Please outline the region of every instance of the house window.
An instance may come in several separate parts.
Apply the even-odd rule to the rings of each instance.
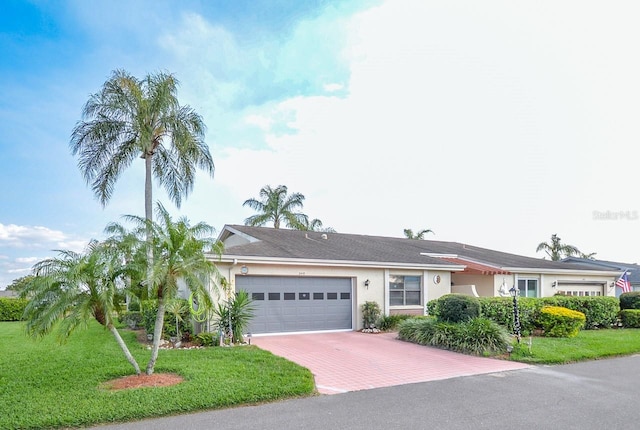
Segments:
[[[537,293],[538,281],[537,279],[518,279],[518,288],[520,297],[537,297]]]
[[[416,276],[389,275],[389,305],[392,306],[421,305],[421,276]]]

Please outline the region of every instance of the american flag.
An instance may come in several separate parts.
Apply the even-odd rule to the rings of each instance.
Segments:
[[[627,272],[625,271],[616,282],[615,284],[616,286],[621,288],[623,293],[630,292],[632,291],[631,285],[629,281],[627,276]]]

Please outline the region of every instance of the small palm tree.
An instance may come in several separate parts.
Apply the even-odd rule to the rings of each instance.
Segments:
[[[536,252],[544,251],[550,257],[552,261],[558,261],[566,257],[580,255],[580,252],[577,247],[570,245],[561,243],[561,238],[558,237],[557,234],[552,234],[551,241],[550,243],[545,242],[541,242],[536,248]]]
[[[432,230],[428,229],[424,229],[419,231],[415,234],[412,229],[404,229],[403,231],[406,238],[411,239],[423,240],[425,235],[425,234],[430,233],[435,234]]]
[[[137,236],[139,241],[130,243],[135,248],[130,254],[137,256],[137,260],[131,264],[140,270],[142,253],[138,250],[147,246],[146,233],[151,230],[151,244],[155,258],[151,268],[146,268],[146,272],[149,276],[145,281],[151,297],[157,300],[157,310],[151,356],[145,371],[149,375],[153,373],[158,354],[164,321],[166,303],[177,296],[179,279],[195,295],[199,298],[199,305],[208,308],[212,307],[211,297],[208,287],[211,279],[218,280],[220,275],[216,267],[207,257],[208,251],[220,256],[222,252],[222,245],[210,237],[215,233],[212,227],[202,222],[192,226],[185,217],[174,221],[164,207],[158,203],[156,214],[160,222],[150,222],[144,218],[131,215],[124,217],[136,226],[129,234]],[[115,224],[109,226],[108,231],[126,231],[121,225]],[[142,262],[146,263],[147,259],[143,257]],[[215,282],[213,288],[218,287]]]
[[[58,332],[60,341],[66,340],[78,326],[85,325],[89,320],[94,319],[110,331],[137,374],[141,373],[138,364],[121,337],[114,325],[117,310],[120,304],[122,278],[126,274],[116,257],[96,241],[90,243],[85,254],[62,250],[58,252],[58,256],[41,261],[34,266],[33,271],[34,276],[24,290],[30,300],[25,310],[26,328],[28,333],[33,336],[42,336],[51,332],[59,321]]]
[[[293,193],[288,196],[288,188],[284,185],[279,185],[275,189],[270,186],[266,186],[261,189],[259,195],[259,200],[254,198],[249,199],[244,202],[242,206],[247,206],[260,213],[248,217],[245,221],[245,225],[254,226],[263,226],[272,221],[274,228],[278,229],[283,222],[288,228],[296,228],[299,226],[308,224],[308,216],[295,210],[302,209],[305,196],[299,193]]]

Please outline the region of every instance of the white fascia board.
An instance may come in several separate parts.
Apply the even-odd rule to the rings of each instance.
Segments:
[[[288,259],[269,257],[262,257],[235,255],[225,255],[217,261],[227,263],[254,263],[276,265],[276,264],[298,266],[302,265],[313,266],[355,267],[392,268],[423,270],[428,269],[448,271],[463,271],[466,266],[462,265],[448,265],[426,264],[388,262],[351,261],[345,260],[327,260],[305,259]]]
[[[580,270],[572,269],[553,269],[531,268],[509,267],[504,267],[503,269],[513,273],[534,273],[547,274],[570,275],[575,275],[586,276],[590,275],[599,276],[619,276],[621,271]]]
[[[426,252],[421,252],[420,255],[437,258],[459,258],[458,254],[437,253]]]
[[[223,242],[229,235],[224,233],[231,233],[235,235],[237,235],[249,241],[249,243],[258,242],[260,240],[256,238],[231,227],[227,225],[225,225],[219,236],[217,240]]]

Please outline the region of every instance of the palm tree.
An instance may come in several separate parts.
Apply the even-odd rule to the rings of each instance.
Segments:
[[[597,254],[596,252],[588,253],[589,254],[580,252],[580,258],[586,259],[595,260],[595,255]]]
[[[98,93],[92,94],[83,109],[83,120],[77,123],[73,130],[70,144],[73,155],[79,154],[78,166],[103,207],[111,197],[117,180],[124,170],[131,165],[134,159],[141,158],[145,164],[145,218],[151,222],[153,218],[152,202],[153,198],[152,176],[156,177],[167,192],[171,200],[180,208],[182,196],[187,196],[194,186],[196,168],[204,169],[213,177],[214,163],[204,139],[205,126],[200,116],[190,106],[180,106],[177,99],[178,80],[172,75],[165,73],[150,74],[140,80],[122,70],[115,70]],[[148,268],[152,267],[153,254],[149,245],[147,250]],[[147,242],[151,241],[151,232],[147,230]],[[148,272],[147,279],[152,276]]]
[[[425,234],[430,233],[435,234],[432,230],[428,229],[425,229],[421,230],[414,234],[413,230],[411,229],[404,229],[403,231],[406,238],[410,239],[414,239],[423,240],[425,235]]]
[[[58,332],[61,341],[69,337],[78,326],[86,324],[89,320],[94,319],[109,330],[115,338],[129,363],[134,367],[136,374],[140,374],[140,368],[114,325],[117,310],[120,304],[121,290],[120,285],[125,272],[116,257],[98,242],[92,241],[84,254],[70,251],[58,251],[59,256],[41,261],[35,265],[33,270],[34,276],[23,291],[30,297],[25,313],[27,332],[33,336],[42,336],[51,332],[59,321]]]
[[[149,221],[153,219],[152,201],[152,176],[156,177],[176,206],[180,207],[182,197],[188,195],[194,184],[196,168],[202,168],[213,177],[214,163],[204,139],[205,126],[200,116],[190,106],[180,106],[177,99],[178,80],[172,75],[165,73],[150,74],[140,81],[123,70],[115,70],[98,93],[92,94],[83,109],[83,120],[77,123],[73,130],[70,144],[73,155],[79,154],[78,166],[103,207],[112,196],[116,182],[121,174],[139,157],[145,162],[145,216]]]
[[[541,242],[537,247],[536,252],[544,251],[550,257],[552,261],[558,261],[566,257],[580,255],[580,252],[577,247],[570,245],[561,243],[561,239],[556,234],[552,234],[551,241],[550,243],[545,242]]]
[[[315,218],[309,221],[307,218],[307,221],[302,223],[295,226],[295,229],[299,230],[319,232],[334,233],[337,231],[331,227],[324,227],[322,221],[319,219]]]
[[[288,194],[288,188],[284,185],[279,185],[274,189],[267,185],[259,191],[260,200],[253,198],[247,200],[242,204],[260,212],[245,219],[245,225],[254,226],[262,226],[272,221],[274,228],[279,229],[282,221],[290,228],[296,228],[302,225],[308,224],[308,219],[307,215],[295,211],[303,208],[304,195],[297,193]]]
[[[206,253],[210,251],[220,256],[222,252],[222,245],[211,238],[214,228],[202,222],[192,226],[185,217],[174,221],[164,207],[158,203],[156,213],[160,221],[153,222],[141,217],[130,215],[124,218],[136,224],[131,233],[138,237],[137,248],[146,247],[148,242],[146,238],[147,232],[151,231],[151,243],[154,255],[158,257],[154,259],[152,268],[146,270],[152,277],[148,279],[151,296],[158,301],[151,357],[144,372],[149,375],[153,373],[158,354],[163,328],[166,302],[177,296],[179,279],[197,298],[200,305],[211,309],[212,304],[208,286],[211,279],[218,280],[220,275],[215,265],[207,259]],[[123,227],[117,224],[111,224],[106,231],[123,232]],[[130,255],[136,255],[140,260],[142,252],[133,250]],[[147,262],[146,257],[142,261]]]

